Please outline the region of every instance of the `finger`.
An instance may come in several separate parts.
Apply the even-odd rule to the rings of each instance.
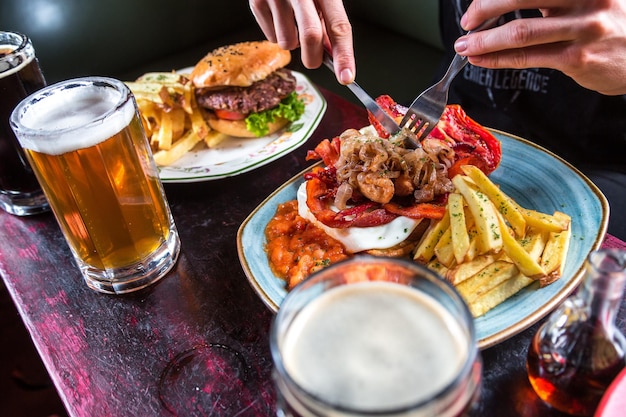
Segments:
[[[571,59],[568,53],[568,49],[562,45],[556,44],[548,44],[518,49],[512,49],[500,52],[468,57],[468,62],[474,65],[483,67],[496,69],[501,68],[513,68],[517,69],[530,68],[551,68],[563,71]]]
[[[275,43],[276,41],[276,35],[273,20],[271,9],[265,0],[249,0],[249,6],[251,11],[263,33],[268,40]]]
[[[290,4],[287,0],[274,0],[269,4],[275,35],[275,41],[282,49],[291,50],[297,48],[299,44],[298,37],[298,31],[297,24],[294,18],[294,12]]]
[[[577,20],[570,18],[529,18],[512,21],[495,28],[462,36],[455,42],[455,50],[459,55],[470,56],[482,55],[505,50],[511,50],[540,45],[572,41],[576,39],[576,32],[578,28]]]
[[[542,9],[544,14],[551,9],[558,9],[563,10],[578,7],[577,1],[573,2],[570,0],[474,0],[470,5],[460,21],[461,25],[464,30],[473,30],[487,19],[505,14],[524,9]]]
[[[322,62],[323,40],[323,24],[318,12],[318,10],[313,0],[294,0],[294,6],[293,10],[297,23],[298,21],[299,41],[301,48],[301,59],[304,66],[308,68],[316,68],[320,66]]]
[[[342,2],[324,1],[320,1],[319,6],[324,17],[324,22],[325,30],[332,49],[333,59],[338,81],[343,84],[347,84],[354,81],[356,72],[353,43],[352,28]]]

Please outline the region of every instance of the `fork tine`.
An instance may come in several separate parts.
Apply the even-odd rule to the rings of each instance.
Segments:
[[[426,136],[427,135],[423,133],[424,129],[429,129],[427,128],[431,125],[428,121],[422,120],[420,124],[411,129],[412,131],[420,140]]]
[[[425,138],[434,129],[445,110],[448,99],[448,91],[451,83],[454,78],[467,63],[467,58],[456,54],[452,60],[445,74],[440,81],[434,84],[419,94],[407,110],[400,124],[403,129],[408,129],[411,133],[415,135],[418,142]],[[483,30],[494,26],[500,17],[493,17],[484,22],[477,28],[473,31]]]
[[[411,113],[408,120],[402,127],[407,129],[413,133],[419,141],[426,138],[429,133],[433,130],[437,123],[433,123],[432,121],[425,117],[421,117],[414,113]]]
[[[416,135],[420,141],[423,139],[425,139],[428,135],[434,128],[436,125],[436,123],[428,123],[421,132],[417,133],[416,134]]]
[[[406,128],[412,132],[416,134],[423,128],[426,123],[428,123],[425,118],[420,117],[416,114],[412,114],[407,122],[403,127]]]
[[[409,130],[416,134],[421,130],[426,122],[425,119],[424,119],[416,117],[409,122]]]

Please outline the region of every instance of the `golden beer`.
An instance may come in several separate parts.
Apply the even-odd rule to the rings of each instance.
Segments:
[[[106,292],[128,292],[145,286],[164,275],[174,265],[179,249],[178,236],[134,101],[127,88],[118,80],[91,78],[68,81],[44,90],[27,100],[31,104],[18,107],[12,116],[12,125],[39,180],[68,243],[89,285],[98,290]]]

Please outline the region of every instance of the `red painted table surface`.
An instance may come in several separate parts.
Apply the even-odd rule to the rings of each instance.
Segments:
[[[188,376],[194,378],[198,401],[184,403],[193,410],[178,415],[274,416],[275,398],[271,378],[272,364],[268,346],[268,331],[273,315],[256,295],[241,269],[236,250],[236,234],[239,226],[252,210],[280,185],[309,165],[304,158],[306,151],[321,140],[339,133],[347,128],[363,126],[367,122],[364,110],[323,89],[329,105],[322,122],[308,142],[293,152],[266,166],[233,178],[189,184],[166,184],[165,188],[182,241],[182,253],[176,269],[158,284],[142,292],[124,296],[108,296],[91,291],[84,283],[51,213],[23,219],[0,212],[0,272],[68,411],[71,416],[172,416],[171,393],[160,390],[175,385]],[[482,352],[484,362],[483,387],[476,416],[558,416],[562,414],[546,408],[535,396],[527,380],[524,364],[528,344],[538,325]],[[175,363],[206,368],[205,380],[195,381],[204,374],[176,368]],[[621,329],[626,329],[626,309],[623,304],[617,321]],[[625,243],[609,236],[604,245],[616,247]],[[198,363],[195,353],[209,353],[208,363]],[[163,378],[165,369],[174,373]]]

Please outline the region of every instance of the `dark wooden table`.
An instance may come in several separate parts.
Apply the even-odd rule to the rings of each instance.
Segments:
[[[266,166],[234,178],[189,184],[166,184],[166,191],[182,240],[182,253],[176,269],[158,284],[141,292],[124,296],[108,296],[91,291],[84,283],[51,213],[23,219],[0,212],[0,272],[68,411],[70,416],[164,416],[177,415],[272,416],[275,410],[275,400],[271,377],[272,364],[268,346],[268,331],[273,315],[256,295],[241,269],[236,248],[236,235],[239,225],[266,196],[309,164],[304,159],[307,150],[324,138],[333,136],[347,128],[366,125],[365,111],[324,90],[329,107],[320,125],[306,145]],[[483,351],[484,368],[483,387],[476,416],[559,416],[537,399],[528,383],[524,366],[527,347],[536,325],[506,341]],[[197,403],[183,400],[184,411],[170,410],[173,399],[170,389],[187,380],[192,377],[190,392],[196,392]],[[626,330],[626,312],[623,305],[619,317],[619,327]],[[620,240],[610,240],[609,246],[624,245]],[[201,363],[201,353],[209,356],[207,363]],[[201,374],[195,367],[206,369]]]

